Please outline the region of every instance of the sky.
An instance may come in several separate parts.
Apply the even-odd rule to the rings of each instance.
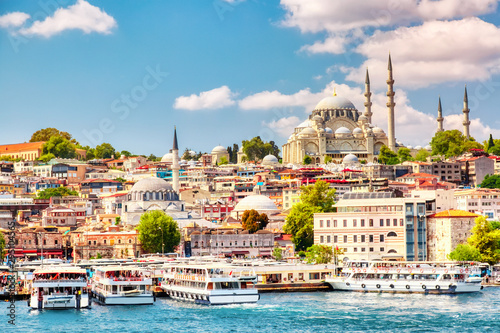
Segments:
[[[482,143],[490,134],[500,139],[500,27],[499,0],[280,0],[211,0],[205,1],[165,0],[0,0],[0,144],[27,142],[32,133],[42,128],[53,127],[70,133],[83,145],[95,146],[104,142],[131,153],[162,156],[172,148],[173,130],[176,125],[180,151],[187,149],[209,153],[216,145],[229,146],[259,136],[266,141],[274,141],[281,147],[295,127],[309,116],[317,103],[334,92],[351,100],[359,111],[363,112],[365,70],[369,70],[372,89],[373,124],[387,130],[386,87],[388,54],[392,57],[396,95],[396,139],[406,145],[427,145],[436,131],[438,97],[442,100],[445,129],[462,129],[464,86],[468,89],[472,136]]]

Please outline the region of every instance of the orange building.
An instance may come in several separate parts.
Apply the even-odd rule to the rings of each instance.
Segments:
[[[18,158],[22,158],[25,160],[35,160],[39,158],[42,154],[42,148],[45,142],[30,142],[26,143],[14,144],[0,145],[0,157],[5,156],[10,156],[15,159]]]

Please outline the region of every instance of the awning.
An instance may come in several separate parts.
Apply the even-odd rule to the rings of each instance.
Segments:
[[[249,254],[249,251],[232,251],[232,254],[237,255]]]

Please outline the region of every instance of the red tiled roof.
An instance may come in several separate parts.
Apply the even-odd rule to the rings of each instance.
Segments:
[[[433,214],[428,217],[431,218],[448,218],[457,217],[455,218],[462,217],[476,217],[480,216],[480,215],[466,211],[460,210],[459,210],[452,209],[448,210]]]

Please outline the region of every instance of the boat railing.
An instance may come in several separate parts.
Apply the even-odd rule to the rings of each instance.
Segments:
[[[32,281],[35,283],[41,283],[39,282],[46,283],[58,283],[67,282],[74,283],[81,282],[85,282],[86,280],[85,278],[73,279],[63,279],[57,278],[59,279],[36,279]]]

